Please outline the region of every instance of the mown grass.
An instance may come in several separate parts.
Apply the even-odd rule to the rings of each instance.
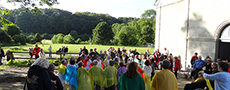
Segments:
[[[69,50],[69,53],[76,53],[80,52],[80,48],[83,48],[83,46],[87,46],[85,47],[89,50],[95,48],[97,48],[98,53],[101,49],[104,53],[105,50],[106,52],[109,47],[114,47],[117,51],[117,48],[121,48],[124,47],[128,52],[128,49],[135,50],[133,49],[137,49],[137,50],[140,54],[144,54],[148,48],[151,51],[149,52],[153,52],[154,50],[154,48],[150,47],[133,46],[124,46],[108,45],[97,45],[81,44],[54,44],[46,43],[44,44],[38,44],[38,46],[44,50],[46,52],[48,52],[48,48],[51,44],[52,48],[52,52],[56,52],[60,47],[64,46],[68,46]],[[26,44],[28,45],[14,46],[7,46],[1,47],[5,50],[8,49],[12,51],[23,52],[28,52],[29,48],[29,47],[33,47],[36,45],[34,44]],[[49,42],[48,40],[45,41]]]

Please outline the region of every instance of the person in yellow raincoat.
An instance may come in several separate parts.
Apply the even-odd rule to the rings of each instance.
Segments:
[[[152,85],[152,90],[178,90],[177,80],[174,74],[175,73],[173,73],[169,70],[168,69],[170,65],[170,62],[168,60],[164,60],[163,63],[162,68],[163,66],[163,70],[159,71],[161,72],[156,73],[154,77],[153,76]]]
[[[114,67],[113,66],[114,62],[112,61],[110,61],[109,64],[109,66],[105,68],[103,76],[104,80],[104,85],[105,89],[103,90],[115,90],[115,85],[117,85],[117,69]]]
[[[58,76],[64,88],[65,88],[65,84],[64,77],[67,67],[66,67],[68,63],[68,60],[66,59],[64,59],[60,62],[63,63],[59,65],[58,68]]]
[[[91,81],[91,85],[94,90],[94,84],[96,86],[96,90],[101,90],[101,89],[103,86],[103,69],[101,67],[97,66],[98,61],[96,60],[93,61],[94,66],[90,68],[88,72],[89,72]]]
[[[79,68],[77,70],[78,74],[77,75],[77,86],[78,86],[77,90],[92,90],[90,76],[89,72],[84,68],[82,67],[83,63],[81,62],[78,63]]]

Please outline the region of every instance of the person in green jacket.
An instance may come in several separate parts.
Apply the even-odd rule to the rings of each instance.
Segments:
[[[90,68],[88,72],[89,72],[91,81],[91,85],[93,89],[95,84],[96,87],[96,90],[101,90],[101,89],[103,86],[103,69],[101,67],[97,66],[98,61],[96,60],[93,61],[94,66]]]
[[[144,81],[142,77],[137,71],[138,64],[135,62],[131,62],[128,66],[128,68],[125,74],[124,72],[120,77],[118,83],[119,90],[145,90],[145,85]]]
[[[105,68],[103,76],[104,81],[104,85],[105,89],[103,90],[115,90],[115,85],[117,85],[117,69],[114,67],[113,66],[114,62],[112,61],[110,61],[109,64],[109,66]]]
[[[77,90],[92,90],[90,76],[89,71],[88,73],[86,69],[82,67],[83,63],[81,62],[78,63],[79,68],[77,70],[78,74],[77,72],[77,86],[78,86]]]

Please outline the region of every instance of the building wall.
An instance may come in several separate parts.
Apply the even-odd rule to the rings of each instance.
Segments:
[[[155,49],[159,48],[162,53],[164,47],[168,48],[169,52],[173,54],[175,56],[180,55],[182,60],[183,67],[188,66],[186,65],[190,64],[190,60],[194,53],[196,52],[204,58],[208,55],[210,55],[213,59],[215,58],[216,48],[216,41],[220,37],[215,37],[216,30],[219,25],[223,22],[229,19],[230,19],[230,12],[227,11],[230,7],[230,0],[161,0],[159,4],[156,8],[157,12],[156,22]],[[187,44],[186,45],[186,40],[188,40]],[[187,50],[186,48],[187,45]],[[187,64],[186,62],[187,59]]]

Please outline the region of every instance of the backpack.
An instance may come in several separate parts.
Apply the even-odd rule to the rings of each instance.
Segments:
[[[26,79],[24,86],[24,89],[22,90],[43,90],[43,81],[42,83],[43,79],[43,74],[45,69],[44,68],[40,68],[39,72],[38,73],[40,74],[37,75],[33,74],[35,75],[31,75],[33,76],[29,78],[27,74]],[[30,70],[27,72],[30,73]]]

